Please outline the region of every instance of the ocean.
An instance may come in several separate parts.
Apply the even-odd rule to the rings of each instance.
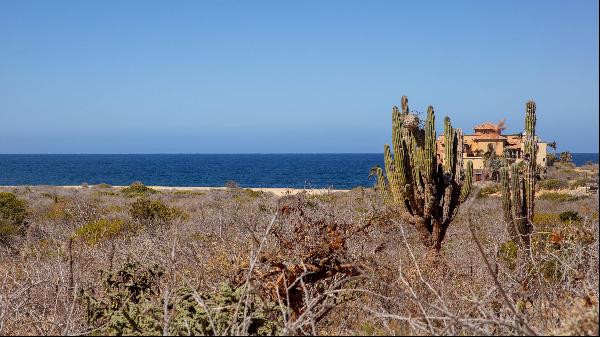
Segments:
[[[127,185],[135,181],[141,181],[147,185],[176,186],[223,186],[229,181],[234,181],[241,187],[325,188],[348,189],[360,186],[372,186],[374,181],[368,178],[370,168],[375,165],[383,166],[383,154],[373,153],[363,154],[125,154],[121,155],[101,154],[28,155],[10,154],[0,154],[0,185],[79,185],[83,183],[94,184],[105,183],[113,185]],[[573,161],[578,166],[590,161],[598,163],[599,159],[598,153],[573,153]]]

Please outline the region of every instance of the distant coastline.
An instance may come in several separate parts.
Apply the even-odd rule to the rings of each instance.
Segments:
[[[234,180],[242,188],[266,189],[270,188],[295,190],[300,189],[323,189],[346,190],[361,186],[366,187],[373,186],[373,180],[368,177],[370,168],[375,165],[383,166],[383,155],[379,153],[323,153],[315,154],[112,154],[0,154],[0,185],[5,186],[40,185],[63,186],[78,186],[84,183],[91,185],[105,183],[116,186],[124,186],[136,181],[141,181],[147,185],[169,188],[204,188],[208,186],[221,187]],[[599,163],[599,153],[573,153],[573,161],[578,167],[589,161]]]

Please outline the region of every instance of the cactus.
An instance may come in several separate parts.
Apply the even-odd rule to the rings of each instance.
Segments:
[[[401,112],[397,107],[393,107],[392,116],[392,150],[387,143],[384,147],[385,177],[383,170],[377,166],[370,173],[377,176],[376,187],[381,193],[386,204],[394,208],[401,208],[406,212],[399,212],[403,220],[415,226],[425,246],[439,250],[448,227],[456,215],[460,205],[470,194],[473,170],[471,160],[467,164],[467,170],[463,170],[463,135],[461,129],[454,129],[448,117],[444,119],[444,150],[443,161],[437,155],[434,108],[429,106],[424,126],[420,128],[418,116],[409,112],[407,97],[403,96],[401,102]]]
[[[534,216],[536,175],[537,141],[535,137],[536,111],[536,106],[534,101],[528,101],[526,104],[524,154],[524,164],[513,163],[510,167],[505,166],[501,170],[501,185],[504,220],[507,224],[511,238],[520,246],[529,249],[530,245],[530,234],[533,229],[532,221]]]

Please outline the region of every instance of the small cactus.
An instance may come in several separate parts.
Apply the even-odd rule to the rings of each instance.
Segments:
[[[512,239],[522,247],[529,249],[530,245],[530,235],[533,229],[533,221],[535,202],[535,198],[537,143],[535,136],[536,112],[536,106],[534,101],[528,101],[526,104],[524,154],[524,164],[513,163],[510,167],[505,166],[501,170],[501,185],[504,219],[508,226],[508,229]]]
[[[419,127],[418,116],[410,113],[406,96],[402,96],[401,110],[393,106],[392,117],[392,150],[387,143],[384,147],[385,174],[379,166],[372,169],[371,174],[377,177],[376,185],[387,205],[405,210],[401,214],[403,220],[415,226],[418,231],[425,246],[439,250],[448,227],[456,215],[460,204],[468,198],[471,188],[473,167],[471,161],[468,162],[466,172],[463,167],[463,135],[461,129],[454,129],[448,117],[444,119],[444,153],[443,160],[437,156],[434,108],[429,106],[423,128]]]

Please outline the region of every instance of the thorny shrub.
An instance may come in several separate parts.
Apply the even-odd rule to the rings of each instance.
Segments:
[[[137,199],[131,206],[129,212],[132,218],[142,223],[153,223],[164,224],[178,217],[185,216],[180,210],[168,206],[159,200]]]
[[[101,219],[80,227],[75,231],[74,238],[83,240],[87,245],[94,245],[104,240],[116,237],[119,234],[125,229],[125,224],[124,220],[118,219],[113,220]]]
[[[7,243],[15,236],[23,233],[25,230],[26,221],[25,221],[27,209],[26,208],[26,201],[17,198],[15,194],[6,192],[0,192],[0,244]]]
[[[145,196],[150,194],[154,194],[158,193],[158,191],[154,189],[150,188],[146,186],[141,182],[134,182],[127,187],[126,187],[121,190],[121,193],[127,197],[140,197]]]
[[[250,316],[245,318],[245,312],[239,309],[239,305],[246,293],[244,287],[233,288],[230,284],[223,283],[217,292],[200,295],[196,290],[185,287],[178,288],[169,296],[168,290],[165,294],[159,285],[165,271],[157,265],[143,266],[138,263],[127,262],[116,272],[102,272],[102,291],[97,295],[93,289],[82,290],[80,297],[86,308],[88,322],[99,328],[98,332],[105,335],[161,335],[166,332],[170,335],[220,335],[227,332],[233,324],[244,324],[243,320],[248,320],[248,335],[273,335],[280,332],[281,321],[279,307],[274,303],[263,302],[258,296],[250,296],[247,300],[251,303],[248,309]]]

